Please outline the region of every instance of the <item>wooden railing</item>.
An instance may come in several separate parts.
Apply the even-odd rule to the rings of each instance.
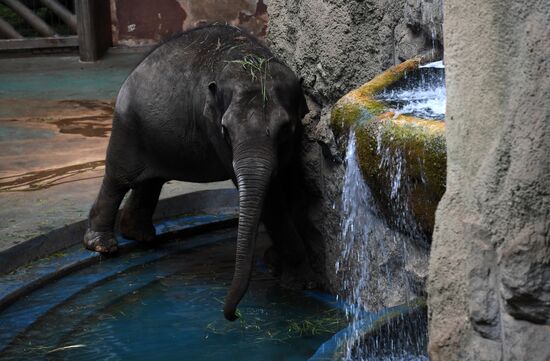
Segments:
[[[99,59],[112,44],[110,12],[110,5],[109,0],[69,0],[70,7],[74,9],[74,13],[57,0],[0,0],[0,4],[10,9],[9,14],[18,18],[18,26],[21,26],[21,20],[28,29],[27,34],[23,34],[12,24],[6,18],[2,18],[2,14],[7,12],[0,12],[0,52],[24,50],[62,48],[78,48],[81,61],[94,61]],[[48,23],[30,8],[47,8],[51,16],[55,17],[57,27],[63,29],[63,34],[59,34],[52,25]]]
[[[42,49],[48,48],[69,47],[78,47],[77,24],[77,16],[56,0],[39,0],[39,3],[51,11],[60,21],[66,25],[66,34],[61,35],[49,24],[22,1],[16,0],[0,0],[0,4],[5,5],[25,22],[37,35],[26,36],[22,35],[14,25],[9,23],[8,19],[3,19],[0,12],[0,34],[4,39],[0,39],[0,51],[7,50]]]

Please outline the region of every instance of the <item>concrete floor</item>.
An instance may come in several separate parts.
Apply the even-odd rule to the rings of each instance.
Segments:
[[[91,64],[81,64],[76,56],[52,56],[6,59],[0,59],[0,252],[22,241],[85,218],[99,188],[104,170],[104,157],[110,131],[113,106],[118,89],[128,74],[144,55],[140,53],[111,54],[99,62]],[[234,187],[231,182],[201,184],[170,182],[164,186],[161,198],[205,189],[228,188]]]

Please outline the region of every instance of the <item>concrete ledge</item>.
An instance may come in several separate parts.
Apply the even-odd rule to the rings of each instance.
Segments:
[[[78,36],[66,36],[64,37],[48,37],[38,38],[16,39],[4,39],[0,41],[0,51],[11,50],[22,50],[37,49],[52,48],[71,47],[75,48],[78,47]]]
[[[66,248],[80,243],[84,234],[87,220],[83,220],[69,225],[23,242],[0,253],[0,274],[6,274],[23,265]],[[236,210],[238,206],[238,194],[236,189],[225,189],[221,190],[209,190],[191,193],[167,199],[161,200],[158,205],[154,216],[154,220],[169,218],[184,214],[203,213],[210,213],[214,214],[231,209]]]

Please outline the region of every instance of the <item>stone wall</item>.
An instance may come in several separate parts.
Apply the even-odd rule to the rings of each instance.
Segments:
[[[346,93],[370,80],[379,73],[393,65],[411,57],[431,51],[442,52],[441,27],[442,19],[441,0],[435,0],[427,5],[422,0],[270,0],[268,4],[269,23],[268,40],[272,48],[304,81],[310,112],[304,120],[305,132],[301,157],[305,182],[302,186],[302,198],[296,201],[297,214],[301,215],[300,231],[308,244],[315,269],[321,276],[323,285],[332,292],[342,292],[342,281],[337,274],[335,265],[340,254],[341,195],[344,170],[343,160],[347,141],[347,134],[336,140],[330,126],[330,112],[335,102]],[[412,295],[402,286],[376,288],[377,294],[367,297],[373,302],[368,305],[377,308],[398,304],[408,297],[422,294],[424,287],[426,264],[417,267],[413,265],[405,271],[412,276],[411,281],[418,292]],[[401,262],[389,265],[395,269],[403,268]],[[425,254],[414,259],[427,259]]]
[[[432,49],[442,50],[442,0],[425,1],[417,0],[269,0],[268,11],[270,19],[268,37],[275,52],[280,56],[304,78],[306,86],[315,100],[322,105],[330,105],[346,93],[371,79],[377,74],[395,64]]]
[[[447,130],[448,162],[447,191],[438,208],[429,272],[430,356],[433,361],[451,361],[550,360],[550,59],[550,7],[547,0],[518,0],[504,4],[498,0],[445,0],[445,53],[447,89]]]

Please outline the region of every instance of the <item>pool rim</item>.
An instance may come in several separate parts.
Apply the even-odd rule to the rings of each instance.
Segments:
[[[166,199],[160,201],[154,216],[154,221],[165,220],[188,214],[218,214],[227,216],[216,220],[196,225],[180,230],[163,233],[158,236],[160,242],[166,242],[177,237],[189,237],[226,228],[236,227],[238,222],[238,191],[234,189],[219,189],[194,192]],[[85,230],[87,220],[82,220],[22,242],[16,246],[0,252],[0,278],[8,275],[12,272],[34,261],[46,258],[62,250],[80,244]],[[11,292],[0,293],[0,312],[21,298],[37,289],[62,277],[98,262],[105,256],[90,251],[89,257],[79,260],[48,275],[23,285]],[[352,324],[339,331],[321,345],[308,361],[328,360],[329,355],[334,355],[340,344],[351,331]],[[320,292],[304,291],[311,297],[318,298],[335,308],[345,309],[344,302],[335,302],[333,296]],[[119,252],[124,253],[130,252],[140,246],[137,242],[130,241],[122,243]],[[376,314],[377,318],[393,310],[405,311],[409,308],[398,306]],[[361,328],[367,328],[372,322],[364,323]]]

